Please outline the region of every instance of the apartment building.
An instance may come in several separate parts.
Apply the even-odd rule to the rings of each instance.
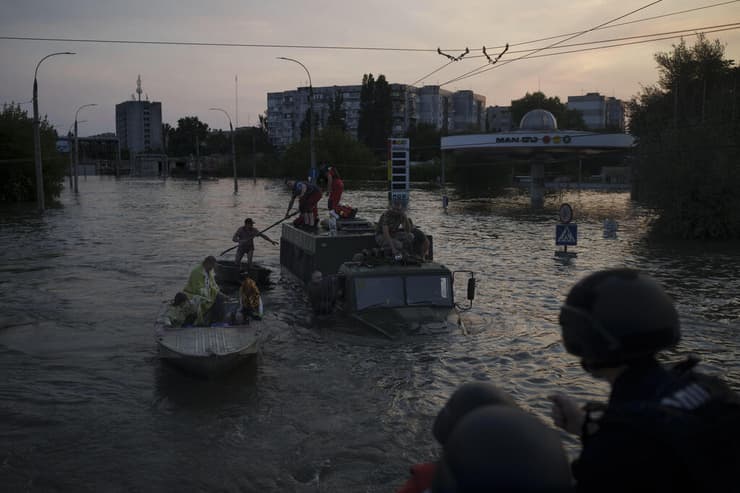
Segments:
[[[475,131],[479,132],[485,130],[485,108],[486,100],[485,96],[476,94],[471,90],[461,90],[452,94],[453,118],[453,124],[451,130],[453,132]]]
[[[122,150],[126,149],[132,154],[155,151],[161,151],[163,147],[162,132],[162,107],[160,102],[133,100],[117,104],[115,108],[116,118],[116,135],[120,140]]]
[[[514,125],[512,121],[511,110],[511,106],[493,106],[486,108],[486,125],[485,132],[506,132],[514,129]]]

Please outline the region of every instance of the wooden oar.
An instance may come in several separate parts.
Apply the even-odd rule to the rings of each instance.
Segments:
[[[265,232],[289,218],[299,214],[299,211],[295,211],[279,220],[274,223],[266,228],[258,232],[255,236],[259,236],[261,234]],[[238,247],[238,243],[237,245],[231,247],[221,252],[219,256],[223,256],[226,253]]]

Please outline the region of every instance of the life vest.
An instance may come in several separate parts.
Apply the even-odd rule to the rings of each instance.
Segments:
[[[354,218],[356,215],[358,209],[353,208],[349,205],[340,203],[335,208],[335,212],[342,218]]]

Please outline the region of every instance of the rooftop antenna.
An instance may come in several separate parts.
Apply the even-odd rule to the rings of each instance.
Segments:
[[[141,101],[141,95],[143,91],[142,92],[141,84],[141,80],[140,73],[137,78],[137,87],[136,92],[138,96],[138,101]]]

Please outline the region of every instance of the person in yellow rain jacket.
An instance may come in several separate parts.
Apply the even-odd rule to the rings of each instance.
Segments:
[[[183,290],[190,300],[197,308],[197,313],[196,324],[201,325],[206,325],[222,321],[224,317],[224,305],[225,297],[221,292],[219,287],[215,279],[215,273],[216,259],[212,256],[208,256],[197,266],[191,272],[187,284]]]

